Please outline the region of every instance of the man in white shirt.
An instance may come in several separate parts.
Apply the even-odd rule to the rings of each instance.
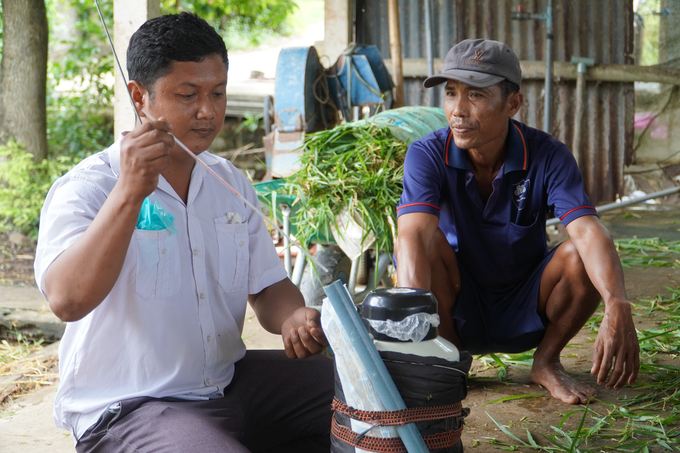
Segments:
[[[84,160],[52,186],[42,212],[36,263],[36,280],[55,314],[68,323],[60,348],[60,385],[55,404],[56,425],[73,432],[77,451],[166,452],[328,451],[333,381],[332,361],[320,356],[297,362],[322,351],[326,344],[316,309],[306,308],[302,296],[286,276],[262,218],[176,144],[172,134],[253,205],[258,203],[254,190],[244,176],[227,161],[205,151],[220,131],[225,116],[228,60],[224,42],[211,26],[196,16],[185,13],[148,20],[132,37],[127,51],[128,87],[143,121],[111,147]],[[247,351],[241,338],[247,300],[251,305],[264,329],[282,335],[285,351]]]

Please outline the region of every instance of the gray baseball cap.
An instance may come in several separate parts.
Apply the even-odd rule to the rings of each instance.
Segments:
[[[428,78],[424,82],[424,87],[429,88],[440,84],[452,79],[479,88],[485,88],[498,83],[506,79],[520,87],[522,76],[518,56],[505,44],[497,41],[480,39],[466,39],[455,45],[447,54],[443,71]]]

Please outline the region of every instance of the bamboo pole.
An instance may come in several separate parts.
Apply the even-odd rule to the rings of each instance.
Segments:
[[[392,75],[395,86],[393,106],[395,108],[404,106],[404,83],[402,67],[402,53],[399,18],[399,9],[398,0],[388,0],[388,15],[389,33],[390,51],[392,63]]]

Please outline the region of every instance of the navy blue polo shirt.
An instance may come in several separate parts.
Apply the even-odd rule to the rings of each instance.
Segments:
[[[566,145],[543,132],[516,121],[509,120],[506,159],[493,182],[493,191],[485,205],[467,161],[466,152],[456,146],[449,128],[440,129],[415,142],[410,146],[406,156],[402,195],[397,208],[397,216],[418,212],[430,213],[439,217],[439,226],[456,252],[457,258],[477,283],[491,289],[501,289],[515,285],[526,278],[548,253],[545,224],[547,212],[552,212],[566,225],[582,215],[596,215],[596,211],[584,190],[582,176],[570,151]]]

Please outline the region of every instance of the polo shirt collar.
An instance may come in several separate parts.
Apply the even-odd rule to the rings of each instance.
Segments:
[[[503,168],[504,173],[521,170],[527,170],[529,165],[528,156],[528,152],[524,135],[516,121],[510,119],[508,127],[508,136],[506,140],[507,153]],[[466,157],[465,152],[456,146],[452,133],[449,129],[449,133],[446,139],[447,153],[446,160],[446,164],[451,167],[464,170],[470,170]]]

